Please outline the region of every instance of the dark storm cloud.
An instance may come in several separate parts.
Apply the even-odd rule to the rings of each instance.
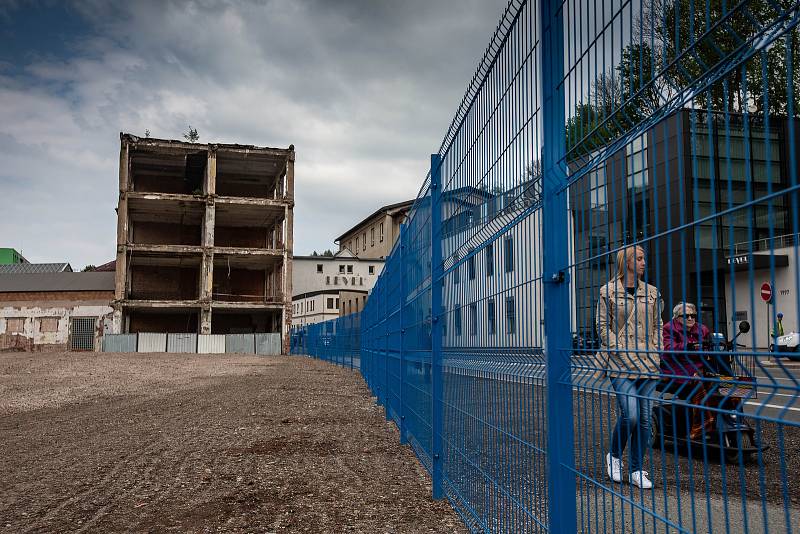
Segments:
[[[0,171],[0,185],[5,192],[13,183],[27,203],[24,209],[3,194],[0,209],[14,217],[2,221],[3,246],[22,246],[30,258],[41,261],[69,260],[78,265],[107,261],[114,253],[118,131],[142,134],[148,128],[155,137],[179,138],[190,124],[200,130],[201,140],[298,147],[295,240],[298,254],[328,248],[338,234],[381,205],[413,198],[425,174],[430,153],[436,150],[502,12],[504,1],[287,1],[258,2],[86,2],[74,5],[84,24],[73,24],[64,41],[63,54],[46,56],[21,53],[2,58],[8,65],[0,72],[0,155],[17,163]],[[55,227],[74,227],[69,240],[32,230],[44,216]],[[6,10],[4,24],[30,15],[28,3]],[[59,198],[52,202],[46,192],[59,191]]]

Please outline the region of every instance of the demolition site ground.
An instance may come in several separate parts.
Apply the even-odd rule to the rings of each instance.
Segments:
[[[381,407],[375,405],[359,373],[302,357],[264,357],[245,355],[73,353],[1,353],[0,358],[0,512],[0,532],[463,532],[463,524],[447,502],[430,499],[430,479],[409,448],[400,444],[396,426],[386,421]]]

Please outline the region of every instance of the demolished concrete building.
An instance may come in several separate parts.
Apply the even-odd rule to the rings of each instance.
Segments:
[[[288,335],[291,319],[294,182],[294,146],[284,149],[226,144],[201,144],[140,137],[121,133],[115,299],[114,304],[114,333],[162,332],[185,332],[205,334],[281,333],[285,353],[290,349]]]

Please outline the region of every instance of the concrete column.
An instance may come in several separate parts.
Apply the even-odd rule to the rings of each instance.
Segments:
[[[129,141],[121,135],[121,144],[119,168],[119,188],[120,192],[129,191],[131,188],[129,173]]]
[[[210,302],[213,296],[213,263],[214,255],[212,250],[204,250],[201,262],[200,275],[200,286],[199,297],[201,301]]]
[[[204,191],[206,195],[216,195],[215,189],[217,168],[216,161],[216,152],[217,148],[216,145],[209,145],[208,150],[208,157],[204,185]]]
[[[215,202],[213,197],[207,197],[206,201],[205,214],[202,225],[203,236],[202,237],[203,255],[200,272],[200,278],[199,299],[205,302],[210,302],[212,298],[213,284],[214,235],[215,225]]]
[[[290,332],[292,316],[292,269],[293,247],[293,218],[294,196],[294,168],[295,158],[294,145],[289,145],[291,151],[287,160],[285,180],[285,191],[288,204],[285,209],[284,233],[283,276],[283,336],[284,354],[290,354]]]
[[[124,328],[122,317],[122,309],[121,305],[117,304],[113,304],[112,327],[112,333],[115,334],[125,333]]]
[[[201,303],[200,324],[199,332],[202,334],[211,334],[211,318],[212,320],[211,306],[213,298],[213,249],[204,249],[200,271],[200,287],[199,298]]]
[[[201,309],[200,317],[199,334],[211,334],[212,310],[210,306],[203,305]]]
[[[199,321],[199,334],[211,334],[213,287],[213,275],[214,247],[216,179],[216,145],[209,145],[204,187],[206,198],[205,214],[202,226],[202,237],[203,255],[201,263],[199,297],[202,304]]]
[[[294,198],[294,170],[295,158],[294,145],[290,145],[289,149],[291,151],[287,159],[285,191],[286,199],[291,201],[293,206]]]
[[[113,326],[115,333],[121,333],[125,330],[122,321],[122,312],[121,301],[126,300],[129,272],[127,258],[127,247],[129,222],[127,204],[128,200],[127,195],[130,188],[129,166],[129,141],[121,136],[121,145],[119,165],[119,197],[117,211],[118,220],[117,235],[117,248],[115,272],[115,296]]]
[[[115,269],[115,300],[120,301],[125,299],[127,295],[126,287],[127,288],[128,267],[127,262],[127,246],[123,244],[117,244],[117,251]]]

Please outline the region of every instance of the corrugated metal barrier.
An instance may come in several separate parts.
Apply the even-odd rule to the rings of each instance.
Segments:
[[[105,334],[102,339],[103,339],[102,348],[103,352],[136,352],[137,348],[137,334]]]
[[[136,333],[132,334],[107,334],[103,337],[102,352],[156,352],[213,354],[234,353],[269,355],[280,355],[282,351],[282,335],[278,333],[200,335],[192,333]]]
[[[138,333],[138,352],[143,352],[147,353],[152,352],[166,352],[167,346],[167,333]]]
[[[167,352],[174,353],[197,353],[197,334],[189,333],[169,333],[167,339]]]
[[[225,353],[238,353],[255,354],[255,345],[254,334],[227,334],[225,337]]]
[[[254,334],[255,338],[255,353],[263,355],[280,355],[282,352],[281,333],[258,333]]]
[[[198,335],[197,344],[197,352],[207,354],[221,354],[226,352],[225,341],[225,335],[202,334]]]

